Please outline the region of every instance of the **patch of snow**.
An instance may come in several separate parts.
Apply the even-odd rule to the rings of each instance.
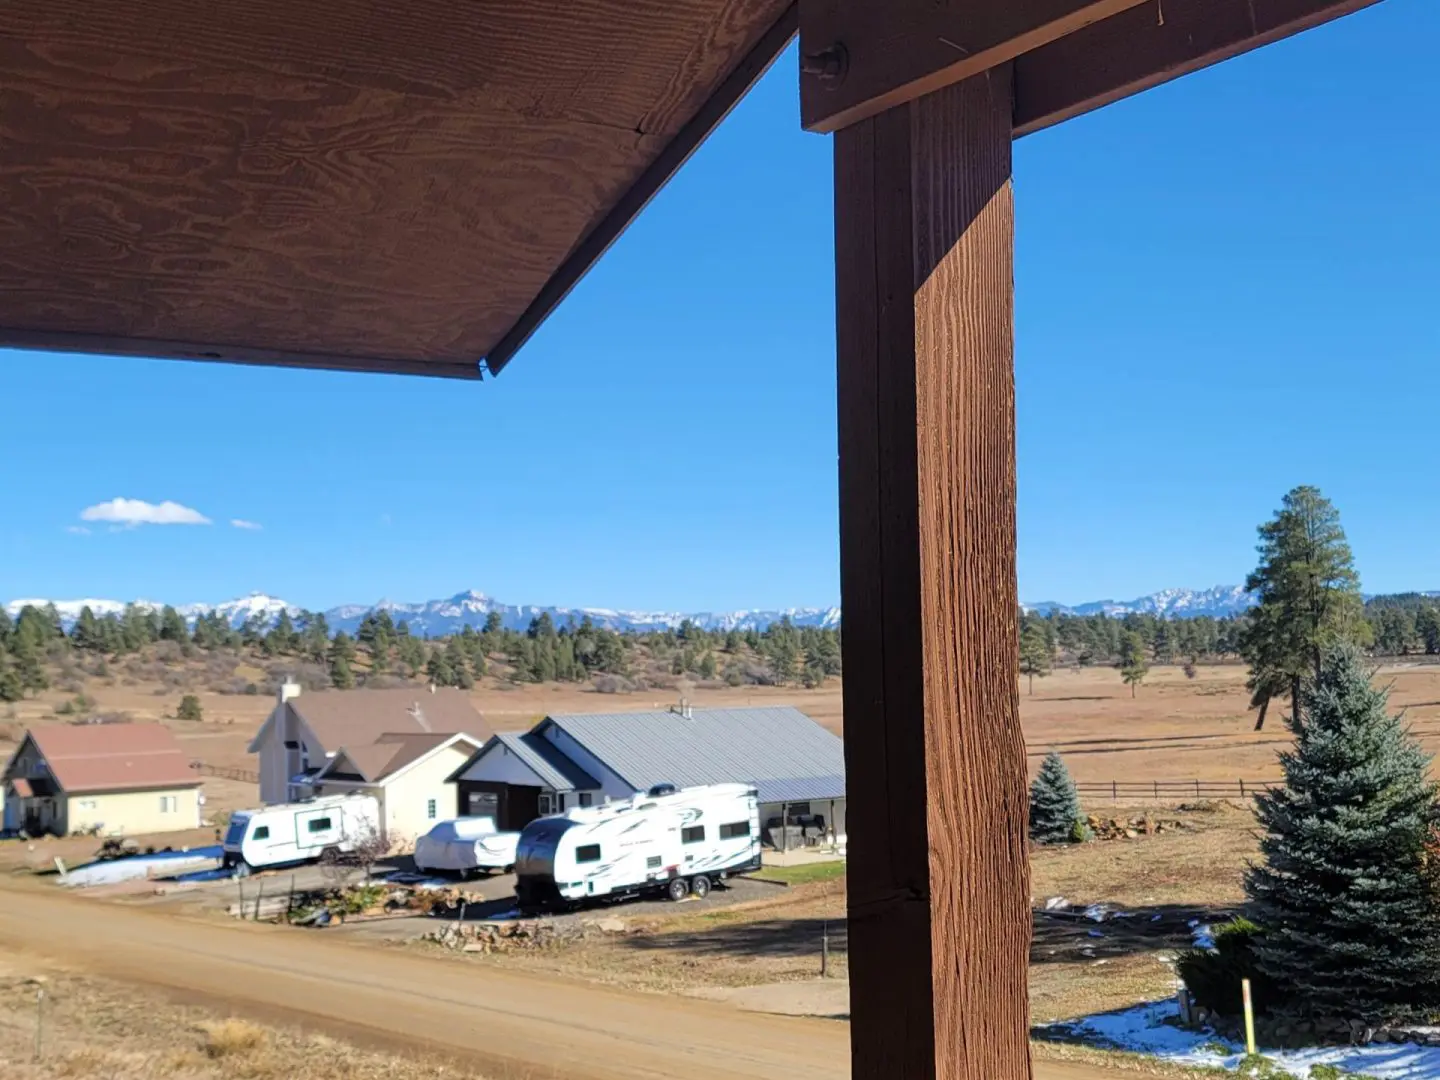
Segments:
[[[1208,1032],[1195,1032],[1178,1027],[1178,1005],[1173,1001],[1164,1001],[1049,1025],[1048,1029],[1056,1036],[1104,1048],[1150,1055],[1176,1065],[1237,1070],[1244,1056],[1243,1046]],[[1424,1047],[1411,1044],[1382,1044],[1366,1046],[1332,1046],[1282,1050],[1259,1047],[1260,1053],[1297,1078],[1307,1077],[1313,1065],[1328,1065],[1381,1080],[1440,1080],[1440,1047]]]
[[[182,851],[161,852],[94,862],[68,871],[61,880],[61,885],[84,888],[152,877],[157,880],[213,867],[205,864],[218,864],[224,855],[221,846],[208,846]]]

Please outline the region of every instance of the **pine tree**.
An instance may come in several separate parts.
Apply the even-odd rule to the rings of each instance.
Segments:
[[[1120,647],[1120,668],[1123,681],[1131,687],[1133,698],[1139,685],[1149,672],[1144,641],[1138,633],[1130,632],[1122,639]]]
[[[1030,838],[1037,843],[1048,844],[1071,842],[1081,837],[1085,831],[1085,825],[1075,785],[1059,753],[1052,750],[1046,757],[1030,790],[1029,829]]]
[[[1262,935],[1255,948],[1258,966],[1295,1010],[1323,1016],[1359,1016],[1369,1021],[1440,1007],[1440,899],[1431,887],[1427,848],[1437,816],[1436,787],[1426,779],[1429,760],[1400,718],[1387,712],[1387,692],[1374,687],[1355,648],[1342,645],[1326,651],[1319,678],[1302,687],[1303,724],[1290,717],[1296,747],[1279,754],[1286,784],[1256,798],[1264,863],[1250,867],[1245,884]]]
[[[1036,620],[1027,620],[1020,635],[1020,673],[1028,677],[1028,690],[1033,696],[1033,683],[1036,676],[1044,677],[1051,672],[1051,651],[1043,629]]]
[[[1259,564],[1246,580],[1246,589],[1258,596],[1258,605],[1251,613],[1239,646],[1250,667],[1251,706],[1259,710],[1255,730],[1262,730],[1270,700],[1287,693],[1296,711],[1304,678],[1318,677],[1324,648],[1341,640],[1365,645],[1368,630],[1352,554],[1335,507],[1314,487],[1300,486],[1287,493],[1273,519],[1259,527]]]
[[[20,701],[24,696],[25,690],[18,667],[7,658],[4,653],[0,651],[0,703],[11,703]]]

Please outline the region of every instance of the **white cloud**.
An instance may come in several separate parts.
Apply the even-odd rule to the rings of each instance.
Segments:
[[[251,521],[243,519],[231,519],[230,523],[232,527],[243,530],[260,531],[263,527],[261,524]]]
[[[91,531],[88,527],[82,526],[71,525],[66,527],[66,532],[76,535],[90,535]]]
[[[198,511],[169,500],[157,504],[135,499],[117,498],[83,509],[80,515],[81,520],[109,522],[124,527],[134,527],[142,524],[165,525],[211,525],[210,520]]]

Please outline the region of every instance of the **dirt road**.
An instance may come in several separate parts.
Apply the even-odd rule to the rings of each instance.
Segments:
[[[658,1080],[701,1073],[724,1080],[757,1080],[782,1076],[796,1080],[840,1080],[848,1076],[847,1027],[838,1022],[764,1016],[702,1001],[636,993],[547,978],[326,938],[323,933],[237,923],[232,925],[193,920],[76,897],[51,888],[20,887],[0,895],[0,949],[44,957],[84,971],[174,991],[237,1013],[311,1026],[390,1045],[418,1045],[474,1060],[497,1077],[553,1077],[562,1080]],[[1037,1070],[1038,1080],[1105,1080],[1114,1074],[1046,1063]]]

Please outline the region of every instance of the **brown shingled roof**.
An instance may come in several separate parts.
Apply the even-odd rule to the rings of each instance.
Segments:
[[[172,732],[161,724],[88,724],[43,726],[30,729],[28,733],[54,777],[66,793],[194,787],[202,783]]]
[[[381,736],[375,743],[343,747],[341,754],[369,783],[377,782],[409,765],[453,737],[453,734],[441,733],[400,734],[389,733]],[[466,734],[479,745],[484,739]],[[338,754],[335,761],[341,760]]]
[[[306,692],[289,700],[288,704],[330,752],[343,747],[360,747],[375,743],[387,735],[446,735],[465,733],[483,743],[492,733],[463,691],[451,688],[431,690],[414,687],[394,689],[370,689]]]

